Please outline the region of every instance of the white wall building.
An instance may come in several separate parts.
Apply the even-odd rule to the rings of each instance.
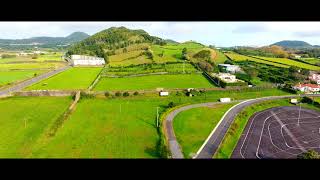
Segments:
[[[224,64],[220,64],[217,66],[221,66],[219,67],[223,69],[227,72],[234,73],[241,71],[241,69],[238,65]]]
[[[234,83],[238,81],[238,79],[236,79],[236,76],[229,73],[221,73],[214,75],[216,76],[220,79],[228,83]]]
[[[299,84],[295,86],[294,85],[293,89],[298,90],[302,92],[318,92],[320,91],[320,87],[319,85],[311,84]]]
[[[312,81],[316,82],[319,86],[320,84],[320,74],[314,73],[310,73],[309,79]]]
[[[91,65],[95,66],[104,65],[105,63],[105,62],[104,58],[96,57],[92,56],[78,55],[71,55],[70,63],[74,66],[81,65]]]

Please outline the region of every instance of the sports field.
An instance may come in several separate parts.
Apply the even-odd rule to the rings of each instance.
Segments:
[[[184,111],[179,113],[175,118],[173,122],[174,131],[178,141],[181,146],[183,154],[185,158],[190,158],[194,156],[196,152],[197,152],[223,115],[228,109],[234,105],[234,102],[229,104],[219,104],[208,107],[204,107],[196,108]]]
[[[93,82],[97,76],[100,72],[102,68],[82,67],[76,67],[67,70],[61,73],[49,78],[31,86],[26,88],[28,90],[74,90],[87,89]]]
[[[50,127],[50,126],[67,108],[71,101],[71,97],[12,97],[4,99],[0,99],[0,112],[1,116],[0,121],[0,129],[1,127],[0,136],[0,158],[24,158],[32,156],[33,148],[38,141]]]
[[[36,147],[32,157],[67,158],[159,158],[157,147],[157,143],[159,139],[155,126],[156,114],[156,108],[160,106],[160,113],[167,102],[165,101],[157,101],[146,99],[131,101],[127,99],[81,99],[75,111],[70,118],[66,120],[62,128],[58,131],[56,135],[45,144],[42,144]]]
[[[166,88],[170,89],[175,88],[208,88],[214,86],[201,74],[178,74],[174,75],[153,75],[136,77],[116,78],[101,78],[94,90],[102,91],[109,90],[156,90],[156,88]]]

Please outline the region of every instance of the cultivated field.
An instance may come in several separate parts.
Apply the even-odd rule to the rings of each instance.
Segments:
[[[228,109],[232,107],[235,103],[231,103],[229,104],[224,104],[214,105],[210,107],[206,107],[196,108],[184,111],[178,114],[175,118],[173,122],[174,131],[178,141],[181,146],[183,154],[185,158],[189,158],[193,157],[196,152],[197,152],[223,115]]]
[[[251,61],[264,64],[270,65],[278,67],[289,68],[290,66],[282,64],[281,64],[274,62],[267,61],[259,59],[246,56],[242,55],[232,52],[233,53],[225,53],[225,55],[229,57],[231,59],[235,61]]]
[[[62,63],[46,62],[36,62],[34,63],[16,63],[4,64],[0,64],[0,71],[17,70],[23,70],[38,69],[49,70],[56,69],[61,67],[66,66],[66,63]]]
[[[313,70],[320,70],[320,67],[318,66],[316,66],[304,63],[289,59],[285,58],[272,58],[266,57],[254,56],[258,58],[259,58],[272,62],[284,64],[290,66],[294,66],[306,69]]]
[[[208,88],[214,86],[201,74],[177,74],[175,75],[152,75],[135,77],[117,78],[101,78],[100,80],[94,89],[98,91],[115,90],[156,90],[156,88],[166,88],[170,89],[175,88]]]
[[[315,65],[319,65],[320,63],[320,59],[316,58],[300,58],[300,60],[301,60],[308,63]]]
[[[26,70],[24,71],[0,71],[0,87],[1,87],[22,81],[33,77],[36,75],[39,75],[45,72],[45,71],[30,70]]]
[[[216,62],[218,64],[222,64],[227,60],[229,59],[220,51],[219,50],[215,50],[216,54],[215,58],[213,59],[215,63]]]
[[[0,99],[0,114],[1,112],[0,125],[1,130],[0,133],[0,158],[24,158],[31,157],[35,146],[40,138],[49,130],[52,124],[67,108],[71,101],[71,97],[10,97],[12,98]]]
[[[58,51],[56,54],[50,53],[51,54],[37,55],[39,56],[35,59],[33,59],[31,55],[25,56],[18,56],[10,58],[2,58],[0,59],[0,63],[9,63],[26,62],[36,62],[53,61],[63,61],[61,57],[62,55],[62,53],[58,53]],[[7,54],[5,52],[1,54]]]
[[[49,78],[31,86],[26,88],[28,90],[83,90],[88,88],[93,82],[100,72],[102,68],[94,67],[96,68],[90,67],[75,67]]]

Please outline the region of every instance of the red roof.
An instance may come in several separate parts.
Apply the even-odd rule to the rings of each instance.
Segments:
[[[315,84],[300,84],[296,85],[296,87],[300,87],[298,88],[305,87],[316,88],[320,88],[320,86]]]

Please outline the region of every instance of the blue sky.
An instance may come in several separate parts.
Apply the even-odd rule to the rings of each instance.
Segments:
[[[246,45],[255,46],[259,46],[268,45],[275,42],[283,40],[302,40],[314,45],[320,45],[320,22],[0,22],[0,39],[18,39],[39,36],[50,36],[54,37],[61,36],[66,36],[73,32],[78,31],[86,32],[90,35],[113,26],[117,27],[122,26],[133,29],[143,29],[152,35],[167,39],[172,39],[181,42],[191,40],[197,41],[207,45],[226,46]]]

